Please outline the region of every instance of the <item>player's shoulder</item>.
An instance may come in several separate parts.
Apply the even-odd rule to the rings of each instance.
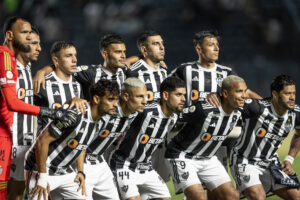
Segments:
[[[232,68],[228,67],[229,66],[221,65],[216,63],[217,70],[218,69],[225,71],[232,71]]]
[[[295,104],[293,111],[299,113],[300,113],[300,106],[297,104]]]
[[[55,74],[56,73],[52,72],[50,73],[46,75],[45,74],[45,78],[46,82],[48,80],[52,81],[51,80],[55,79]]]
[[[130,66],[128,70],[129,72],[133,72],[138,70],[144,67],[144,64],[142,59],[139,60],[131,65]]]

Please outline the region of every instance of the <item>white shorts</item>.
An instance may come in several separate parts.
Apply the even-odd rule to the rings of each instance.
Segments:
[[[86,185],[87,199],[91,200],[94,199],[108,199],[115,200],[119,199],[118,191],[114,179],[114,177],[106,161],[101,162],[103,163],[98,163],[94,165],[87,163],[84,164],[84,170],[86,175],[86,179],[85,183]]]
[[[24,170],[24,161],[26,152],[29,150],[30,146],[13,146],[12,149],[11,160],[11,164],[10,177],[18,181],[25,181]]]
[[[55,197],[55,199],[86,199],[86,196],[82,195],[82,191],[77,191],[78,187],[79,187],[79,183],[74,182],[74,180],[77,174],[74,172],[63,175],[49,176],[48,177],[48,183],[50,187],[50,196],[52,196],[52,192]],[[36,185],[38,177],[38,172],[34,171],[27,171],[26,169],[25,173],[26,177],[26,184],[27,188],[28,200],[35,200],[39,199],[37,194],[33,199],[31,195],[32,191]]]
[[[165,155],[166,148],[164,144],[162,147],[156,149],[153,154],[151,159],[152,165],[153,167],[162,178],[165,182],[166,182],[170,181],[170,177],[171,175],[169,169],[167,168],[167,164],[165,158],[164,159]]]
[[[228,158],[227,153],[227,147],[225,146],[220,146],[215,155],[224,167],[226,170],[227,172],[227,156]]]
[[[211,191],[215,189],[219,186],[227,182],[232,182],[227,172],[224,167],[215,155],[212,157],[207,159],[195,160],[183,158],[173,159],[166,159],[168,162],[168,167],[172,175],[176,194],[183,192],[187,188],[192,185],[200,184],[205,186]]]
[[[133,171],[127,168],[128,169],[125,168],[121,169],[117,169],[115,173],[115,175],[117,178],[117,184],[119,192],[121,196],[121,199],[127,199],[131,197],[138,196],[140,196],[140,194],[146,194],[149,199],[164,198],[170,198],[170,194],[166,184],[165,183],[155,170],[148,171],[144,171],[141,174],[139,170],[137,170]]]
[[[270,170],[265,168],[263,168],[257,165],[247,164],[239,164],[231,166],[231,172],[236,183],[237,189],[241,194],[246,188],[256,185],[261,184],[264,188],[265,192],[268,193],[282,188],[287,187],[287,186],[275,183],[275,180],[272,175]]]

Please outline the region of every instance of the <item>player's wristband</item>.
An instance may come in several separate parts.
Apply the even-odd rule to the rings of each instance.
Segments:
[[[78,171],[77,174],[79,174],[79,173],[83,175],[83,176],[85,180],[85,173],[82,171]]]
[[[46,173],[39,173],[39,178],[37,182],[37,185],[42,187],[46,189],[47,187],[48,178],[48,174]]]
[[[291,155],[286,155],[286,156],[284,160],[285,161],[289,161],[292,165],[294,161],[294,157],[290,156]]]

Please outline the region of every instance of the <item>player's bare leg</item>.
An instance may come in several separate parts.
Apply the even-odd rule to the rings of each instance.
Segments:
[[[234,187],[232,183],[233,182],[228,182],[221,185],[212,191],[213,194],[220,200],[239,200],[239,194],[237,190]]]
[[[265,200],[266,198],[266,194],[264,189],[262,185],[261,184],[257,184],[259,185],[256,185],[246,188],[243,193],[244,193],[244,195],[248,198],[246,199],[253,200]]]
[[[202,186],[203,185],[197,184],[193,185],[192,185],[188,187],[184,190],[184,193],[188,200],[205,200],[206,198],[205,192]]]

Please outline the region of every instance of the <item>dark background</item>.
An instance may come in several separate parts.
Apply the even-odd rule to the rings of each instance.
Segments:
[[[248,87],[265,97],[270,95],[269,88],[272,79],[276,76],[283,73],[291,75],[296,79],[298,89],[300,84],[298,79],[300,63],[299,49],[300,39],[300,0],[294,0],[283,1],[279,0],[179,0],[104,0],[98,1],[90,0],[2,0],[0,4],[0,27],[8,16],[17,15],[28,18],[41,31],[42,49],[38,62],[33,63],[33,72],[45,65],[51,63],[49,52],[52,42],[59,40],[70,40],[76,44],[78,56],[78,64],[97,64],[103,61],[98,48],[99,39],[105,34],[113,32],[121,35],[126,40],[127,57],[138,54],[136,39],[139,33],[146,29],[154,29],[160,31],[165,42],[166,52],[165,60],[169,68],[169,72],[182,63],[198,59],[192,41],[194,34],[200,30],[213,29],[218,31],[221,37],[220,46],[220,57],[218,63],[231,67],[246,80]],[[297,102],[299,103],[300,94],[298,91]],[[3,33],[0,38],[3,42]]]

